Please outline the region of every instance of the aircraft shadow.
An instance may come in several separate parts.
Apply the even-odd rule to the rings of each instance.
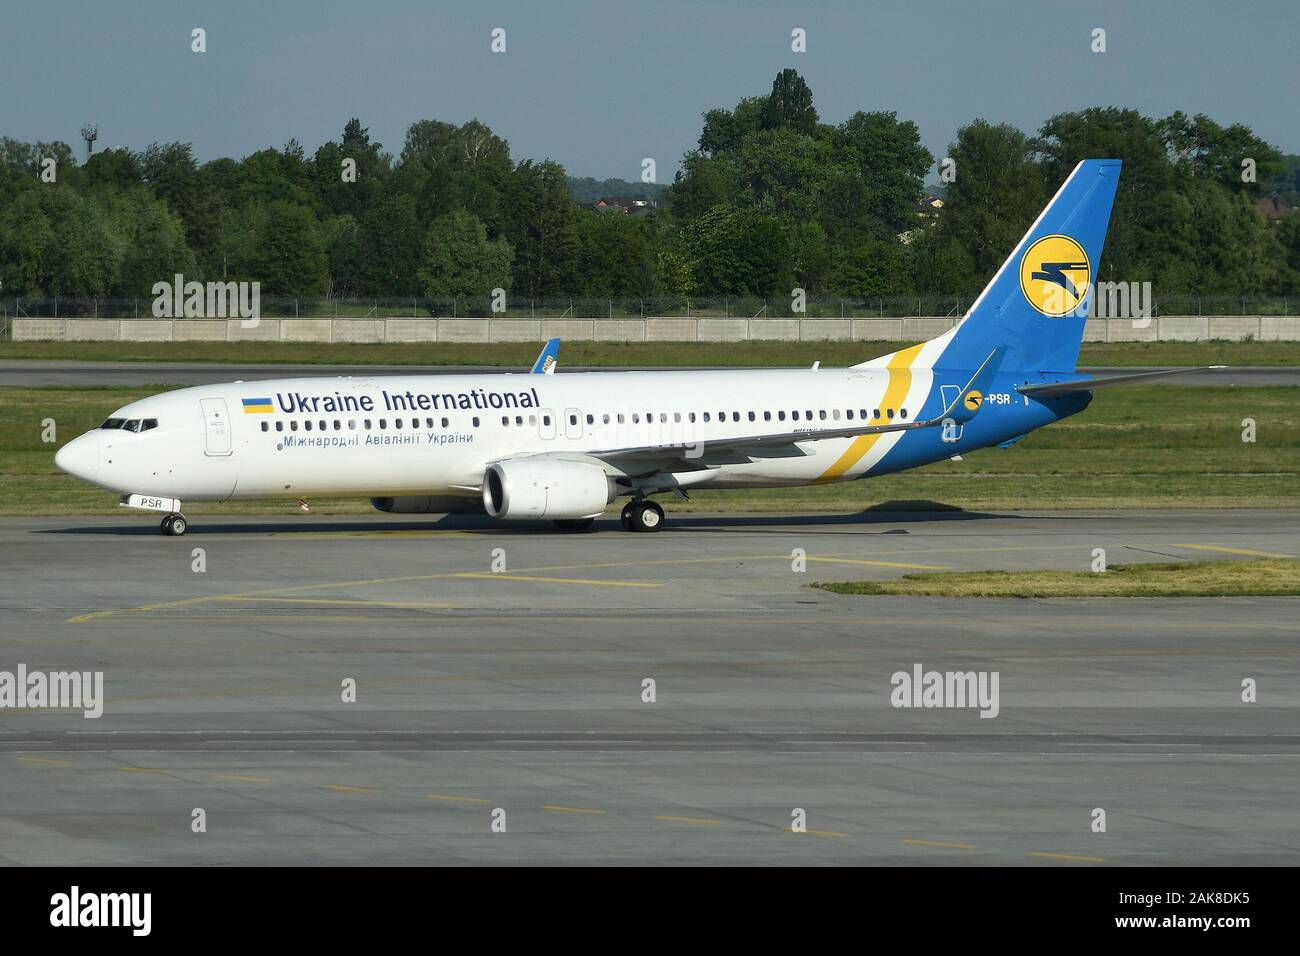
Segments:
[[[898,525],[944,524],[955,522],[998,520],[1009,521],[1040,520],[1041,516],[1001,512],[969,511],[935,502],[889,502],[854,512],[796,514],[792,513],[669,513],[663,532],[707,533],[712,531],[749,532],[759,533],[776,529],[797,529],[806,533],[826,529],[853,528],[876,534],[908,534],[908,530]],[[558,529],[549,522],[499,521],[480,514],[450,514],[436,517],[395,520],[318,517],[288,520],[278,516],[248,516],[234,522],[227,516],[191,516],[189,532],[182,541],[197,536],[229,534],[256,535],[336,534],[341,535],[393,535],[465,531],[481,534],[546,533],[558,535],[577,535],[621,530],[617,517],[608,514],[587,530]],[[115,518],[102,524],[32,529],[37,534],[132,536],[160,536],[157,523],[142,515],[138,522]],[[1055,521],[1088,520],[1093,516],[1058,513],[1052,516]]]

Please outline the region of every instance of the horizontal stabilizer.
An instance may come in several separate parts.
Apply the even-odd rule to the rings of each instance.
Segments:
[[[1132,384],[1173,375],[1195,372],[1224,369],[1228,366],[1208,366],[1202,367],[1181,368],[1135,373],[1109,375],[1051,383],[1030,384],[1017,386],[1017,392],[1030,397],[1053,397],[1092,390],[1101,387],[1115,385]]]

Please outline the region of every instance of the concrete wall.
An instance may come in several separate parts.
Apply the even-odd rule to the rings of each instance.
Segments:
[[[145,320],[20,318],[12,320],[12,338],[17,341],[263,341],[371,343],[380,342],[540,342],[555,335],[569,341],[650,342],[821,341],[886,341],[917,342],[935,337],[950,329],[956,320],[947,317],[790,319],[789,318],[649,317],[642,319],[414,319],[410,318],[266,319],[249,328],[239,320],[178,319]],[[1300,317],[1252,316],[1165,316],[1147,320],[1091,319],[1086,323],[1084,340],[1092,342],[1233,340],[1300,341]]]

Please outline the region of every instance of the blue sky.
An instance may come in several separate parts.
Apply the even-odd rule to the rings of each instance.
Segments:
[[[477,116],[510,142],[513,158],[554,158],[575,175],[637,179],[642,157],[655,157],[660,181],[669,181],[682,153],[695,145],[702,111],[767,91],[776,72],[791,65],[807,78],[823,121],[840,122],[857,110],[891,110],[919,124],[925,144],[940,157],[959,126],[978,116],[1034,131],[1050,114],[1096,105],[1127,105],[1153,115],[1204,112],[1222,123],[1242,121],[1286,152],[1300,152],[1300,70],[1294,53],[1300,13],[1292,0],[1262,0],[1247,7],[1215,0],[1088,2],[1077,0],[774,2],[643,0],[493,2],[236,0],[217,3],[44,1],[38,4],[9,3],[0,17],[6,80],[0,88],[0,133],[26,141],[63,139],[80,149],[79,128],[88,120],[100,124],[99,148],[173,140],[192,141],[199,159],[242,155],[295,137],[311,152],[356,114],[386,148],[398,152],[407,125],[424,117],[459,123]],[[208,53],[191,53],[190,30],[207,29]],[[790,52],[790,30],[807,30],[808,52]],[[507,53],[490,52],[490,31],[506,29]],[[1090,52],[1091,30],[1107,30],[1107,53]]]

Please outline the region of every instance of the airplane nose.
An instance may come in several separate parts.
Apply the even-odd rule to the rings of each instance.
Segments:
[[[99,466],[99,443],[95,435],[82,435],[68,443],[57,451],[54,460],[56,467],[69,474],[92,483],[96,479]]]

